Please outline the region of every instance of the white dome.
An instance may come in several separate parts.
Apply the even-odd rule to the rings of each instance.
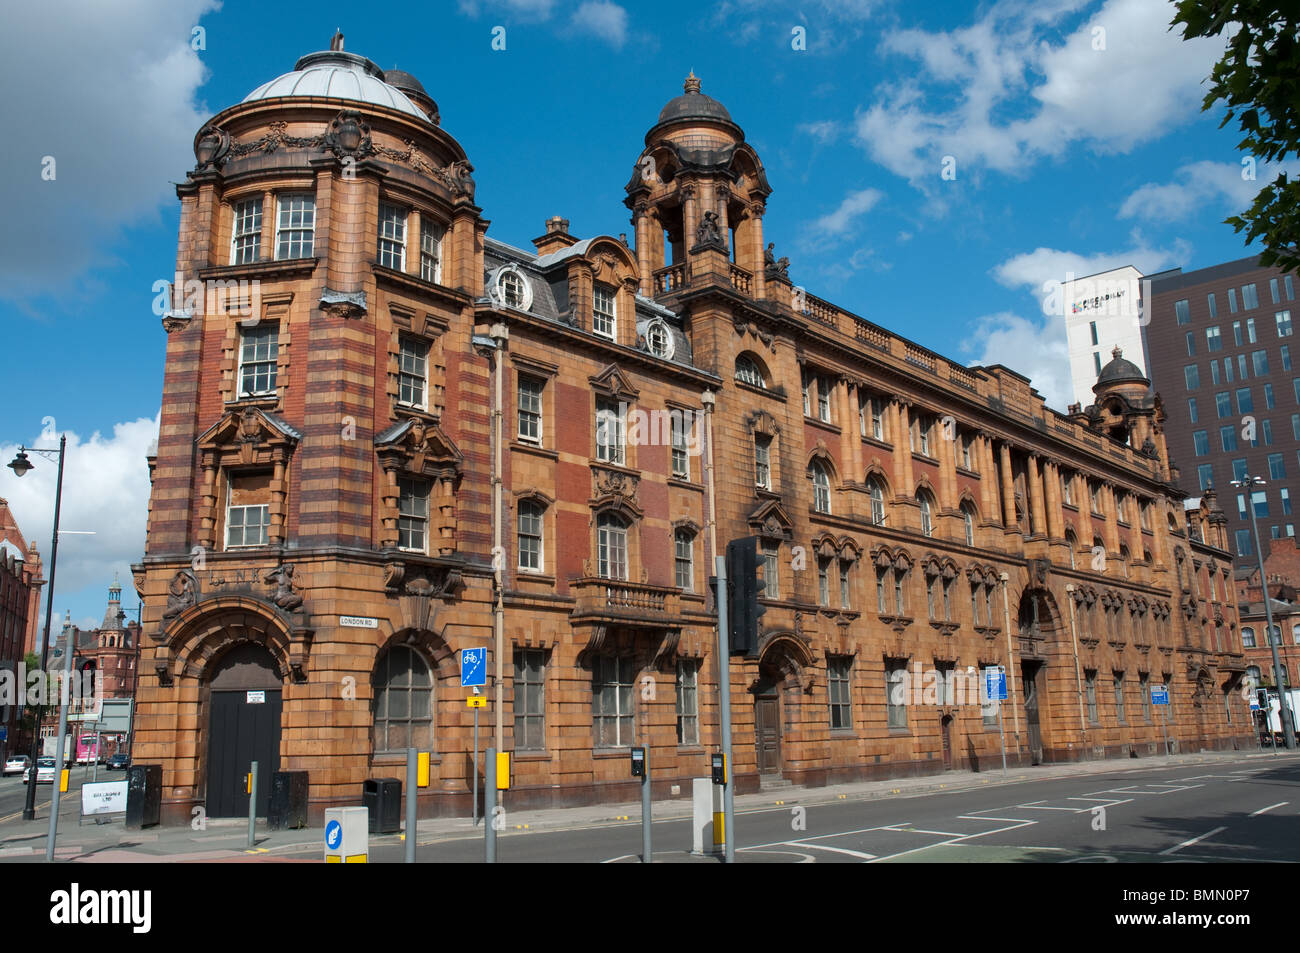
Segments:
[[[348,100],[392,108],[428,122],[428,116],[401,91],[383,81],[380,68],[365,57],[340,51],[325,51],[302,57],[295,65],[294,71],[282,75],[256,88],[245,97],[243,102],[289,97],[315,97]]]

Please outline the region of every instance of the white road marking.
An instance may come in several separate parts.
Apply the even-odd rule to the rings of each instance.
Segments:
[[[1251,813],[1249,816],[1258,816],[1276,808],[1287,805],[1289,802],[1284,801],[1260,809]]]
[[[762,850],[755,848],[740,848],[738,852],[766,853],[770,854],[791,855],[802,858],[796,863],[816,863],[816,858],[812,855],[796,851],[766,850]]]
[[[1186,847],[1191,846],[1214,835],[1227,829],[1226,826],[1221,826],[1195,838],[1190,839],[1165,850],[1159,852],[1160,855],[1170,855]]]

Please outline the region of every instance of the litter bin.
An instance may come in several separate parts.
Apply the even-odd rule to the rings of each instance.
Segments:
[[[128,769],[128,783],[125,825],[126,829],[139,829],[158,825],[160,821],[161,799],[161,765],[131,765]]]
[[[307,827],[308,771],[277,771],[272,776],[268,820],[268,830],[298,829]]]
[[[401,781],[396,778],[379,778],[365,780],[363,791],[363,805],[369,810],[369,832],[383,834],[399,832],[401,827]]]

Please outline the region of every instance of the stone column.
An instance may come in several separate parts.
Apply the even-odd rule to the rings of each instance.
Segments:
[[[897,398],[891,402],[891,424],[894,436],[893,475],[895,497],[910,497],[913,488],[911,481],[911,453],[909,440],[910,426],[907,402]]]
[[[654,267],[651,261],[647,210],[649,206],[644,202],[637,202],[634,211],[634,228],[636,247],[636,254],[640,276],[639,287],[641,295],[652,298],[654,292],[653,283],[653,275]]]
[[[1000,448],[1000,474],[1003,500],[1004,524],[1007,528],[1014,526],[1019,527],[1019,522],[1016,516],[1011,452],[1009,444],[1003,441]]]

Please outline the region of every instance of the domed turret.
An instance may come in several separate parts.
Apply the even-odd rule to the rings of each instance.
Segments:
[[[1142,370],[1134,364],[1122,357],[1122,349],[1116,345],[1112,352],[1112,360],[1103,367],[1093,388],[1094,394],[1100,395],[1102,391],[1109,390],[1118,384],[1140,384],[1148,387],[1151,383]]]
[[[383,70],[368,58],[342,50],[340,41],[339,48],[308,54],[297,61],[292,72],[286,73],[256,88],[242,100],[246,102],[291,97],[309,97],[353,101],[395,109],[426,121],[433,121],[429,113],[418,105],[400,88],[387,82]],[[410,75],[401,72],[431,106],[433,102]]]

